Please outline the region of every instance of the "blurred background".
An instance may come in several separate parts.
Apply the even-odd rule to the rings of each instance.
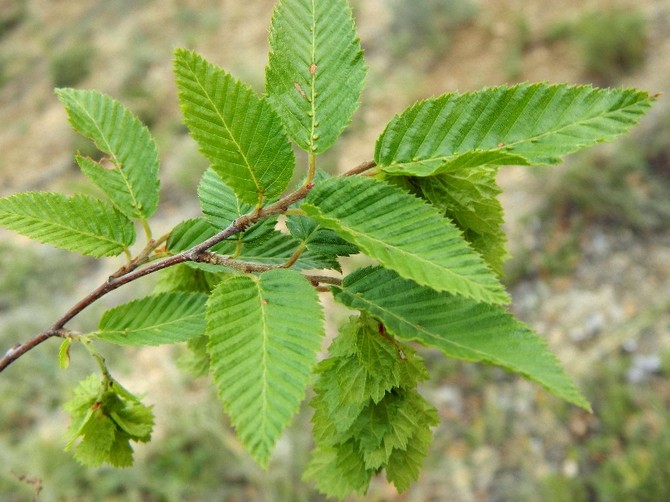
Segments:
[[[381,478],[374,480],[367,495],[350,500],[395,501],[659,501],[670,495],[670,106],[670,1],[663,0],[351,0],[370,69],[362,105],[341,141],[320,160],[320,166],[337,173],[372,158],[374,142],[389,119],[417,99],[446,92],[528,80],[639,87],[662,95],[651,112],[630,136],[570,157],[564,165],[550,168],[503,168],[499,176],[512,254],[504,280],[514,295],[513,311],[545,338],[595,407],[592,415],[553,398],[536,385],[493,367],[449,361],[434,351],[422,351],[432,376],[422,391],[439,410],[441,421],[419,482],[401,496]],[[160,231],[198,212],[195,189],[206,164],[181,122],[172,75],[171,51],[177,46],[194,49],[262,92],[272,0],[93,0],[0,0],[0,196],[29,189],[97,194],[73,163],[74,152],[97,156],[94,146],[73,133],[52,88],[62,86],[99,89],[121,100],[151,128],[160,147],[162,200],[155,226]],[[97,370],[89,357],[73,348],[71,369],[59,370],[56,340],[35,349],[0,375],[0,497],[3,501],[44,500],[144,500],[317,501],[325,499],[299,480],[310,446],[307,405],[281,440],[268,472],[256,468],[235,438],[207,379],[194,379],[179,368],[180,347],[138,350],[103,347],[113,374],[132,392],[146,393],[145,402],[154,404],[157,421],[153,442],[136,448],[136,466],[125,470],[82,468],[63,450],[68,419],[61,408],[78,380]],[[114,260],[99,263],[37,244],[0,229],[0,352],[37,334],[119,266]],[[72,323],[72,329],[91,330],[106,307],[152,290],[153,277],[108,297]]]

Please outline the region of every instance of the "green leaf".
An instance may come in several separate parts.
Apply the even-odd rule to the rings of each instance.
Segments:
[[[115,256],[124,252],[135,240],[135,229],[131,221],[116,209],[101,201],[84,195],[76,195],[69,197],[61,194],[45,192],[26,192],[0,198],[0,225],[35,240],[63,249],[94,257]]]
[[[198,195],[202,210],[210,224],[218,231],[226,229],[233,221],[242,216],[252,212],[255,208],[251,205],[240,201],[231,188],[228,187],[216,171],[211,168],[205,171],[198,189]],[[269,217],[255,224],[243,232],[236,234],[235,239],[245,242],[252,242],[266,237],[273,231],[277,221],[277,217]]]
[[[410,484],[418,479],[423,461],[427,454],[433,436],[427,427],[416,429],[416,432],[408,442],[407,449],[396,449],[391,454],[386,468],[387,480],[395,485],[398,492],[404,492],[410,485]]]
[[[524,83],[512,87],[502,86],[465,94],[451,93],[417,103],[392,120],[377,141],[374,160],[388,173],[418,176],[429,176],[453,170],[488,165],[542,165],[560,163],[563,156],[603,141],[609,141],[624,133],[634,126],[651,105],[652,100],[646,92],[630,89],[600,89],[584,86],[553,85],[545,83],[530,84]]]
[[[317,446],[312,451],[312,457],[303,475],[303,479],[313,481],[318,490],[330,497],[335,497],[341,500],[353,492],[364,494],[374,473],[372,470],[367,469],[355,446],[354,440],[334,446]]]
[[[187,345],[189,350],[176,361],[179,369],[196,378],[205,376],[209,373],[210,365],[210,359],[207,347],[209,339],[205,334],[188,340]]]
[[[98,163],[88,158],[77,156],[76,160],[83,172],[106,193],[116,207],[131,219],[147,220],[156,211],[159,198],[159,181],[158,176],[159,162],[156,144],[149,131],[133,114],[120,103],[109,96],[95,91],[68,89],[56,89],[57,96],[65,106],[70,122],[77,132],[94,141],[98,149],[110,155],[111,164]]]
[[[186,341],[193,337],[203,334],[205,330],[205,307],[207,299],[207,294],[179,292],[165,292],[132,301],[109,310],[102,316],[96,336],[105,341],[122,345],[139,346],[169,344]]]
[[[185,220],[178,224],[170,233],[166,246],[167,250],[172,253],[178,253],[189,249],[216,235],[216,231],[205,218],[196,218]],[[235,243],[226,240],[210,248],[211,251],[226,254],[232,254],[236,249]],[[221,272],[222,268],[214,265],[200,263],[188,262],[185,264],[190,267],[213,273]]]
[[[82,440],[74,447],[74,458],[80,463],[89,467],[97,467],[109,461],[111,451],[115,441],[116,431],[116,427],[113,421],[100,410],[96,410],[88,421],[84,425],[81,431]]]
[[[290,215],[286,221],[286,225],[292,236],[300,241],[310,250],[317,254],[324,256],[348,256],[358,253],[358,248],[343,239],[331,230],[321,227],[317,222],[310,218],[303,216],[296,216]]]
[[[501,192],[496,182],[497,168],[480,167],[469,169],[462,169],[426,178],[415,177],[410,179],[420,188],[424,197],[437,207],[463,231],[466,238],[483,257],[492,269],[500,276],[503,272],[503,264],[507,256],[506,237],[502,227],[504,218],[503,209],[497,197]]]
[[[269,103],[222,69],[210,63],[194,52],[176,49],[174,66],[179,92],[179,100],[186,124],[201,150],[229,187],[233,189],[240,200],[255,206],[277,199],[288,186],[295,163],[295,158],[281,121]]]
[[[282,118],[291,137],[304,150],[321,154],[333,144],[350,121],[354,111],[358,106],[366,71],[360,42],[357,38],[351,9],[345,0],[283,0],[276,7],[271,24],[269,65],[266,70],[266,90],[270,101]]]
[[[145,406],[134,396],[114,380],[107,379],[102,381],[95,375],[91,375],[79,384],[75,390],[73,398],[63,407],[71,415],[72,421],[68,431],[69,441],[65,450],[71,449],[74,445],[74,458],[85,465],[95,467],[108,463],[116,467],[128,467],[133,463],[131,440],[145,442],[150,440],[154,422],[154,417],[150,407]],[[77,439],[81,440],[75,446]]]
[[[248,275],[235,276],[225,280],[213,291],[207,306],[207,333],[210,339],[209,348],[213,376],[225,408],[243,443],[257,462],[266,466],[273,447],[281,433],[298,409],[318,351],[323,333],[323,314],[314,288],[297,272],[289,270],[271,270],[257,277]]]
[[[200,217],[182,221],[171,231],[166,246],[167,250],[173,253],[178,253],[184,251],[193,247],[216,235],[216,231],[205,218]]]
[[[302,246],[301,242],[295,239],[291,236],[278,231],[274,231],[261,241],[257,242],[252,245],[245,245],[240,254],[237,258],[244,261],[252,262],[270,265],[281,265],[287,262],[298,249]],[[303,251],[298,260],[292,267],[295,270],[318,269],[325,268],[329,269],[340,270],[340,266],[336,258],[337,257],[318,254],[313,252],[308,248]]]
[[[405,277],[439,291],[447,291],[480,301],[492,303],[507,303],[509,299],[502,286],[478,253],[474,251],[464,239],[459,229],[440,214],[434,207],[396,187],[364,177],[332,178],[317,184],[300,208],[324,227],[332,229],[343,238],[359,247],[364,253]]]
[[[158,280],[154,288],[153,293],[175,292],[178,291],[198,293],[210,293],[212,288],[210,282],[210,274],[201,270],[194,269],[186,264],[179,264],[160,271],[158,275]]]
[[[72,342],[72,338],[68,337],[67,336],[59,346],[59,367],[62,369],[68,369],[70,362],[70,347]]]
[[[394,335],[404,340],[415,340],[429,347],[438,348],[448,356],[469,361],[490,363],[520,374],[540,384],[553,394],[588,410],[590,406],[560,366],[554,354],[548,349],[545,341],[501,307],[479,303],[446,293],[439,293],[402,278],[392,271],[377,267],[361,269],[346,277],[341,288],[333,287],[334,296],[337,301],[351,308],[365,311],[381,320]]]

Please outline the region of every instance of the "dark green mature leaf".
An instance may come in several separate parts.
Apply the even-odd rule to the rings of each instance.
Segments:
[[[358,253],[358,248],[343,239],[331,230],[321,227],[317,222],[310,218],[303,216],[289,216],[286,221],[286,225],[292,236],[305,244],[306,247],[315,253],[325,256],[348,256]]]
[[[109,96],[95,91],[67,89],[56,89],[59,98],[65,106],[69,120],[76,131],[94,141],[98,149],[110,155],[111,165],[104,165],[84,157],[77,156],[77,161],[83,172],[104,191],[116,207],[128,217],[134,219],[146,220],[156,211],[159,198],[159,181],[158,176],[159,162],[156,144],[149,131],[133,114],[120,103]]]
[[[210,168],[204,174],[198,189],[198,195],[202,210],[210,224],[218,231],[225,229],[236,219],[253,211],[255,207],[239,200],[232,189],[228,187],[216,171]],[[234,239],[246,242],[252,242],[265,237],[274,230],[277,221],[276,217],[267,218],[236,235]]]
[[[598,89],[587,86],[550,85],[546,83],[530,84],[524,83],[513,87],[501,86],[464,94],[452,93],[417,103],[392,120],[377,141],[374,160],[388,173],[418,176],[429,176],[454,170],[486,165],[539,165],[560,163],[563,156],[602,141],[609,141],[624,133],[636,124],[652,103],[647,92],[630,89]]]
[[[0,225],[35,240],[67,250],[94,257],[115,256],[124,252],[135,241],[135,227],[125,215],[106,203],[84,195],[77,195],[70,197],[61,194],[45,192],[26,192],[0,198]]]
[[[115,344],[139,346],[167,344],[182,342],[203,334],[205,330],[205,307],[207,299],[207,294],[180,292],[165,292],[133,301],[116,307],[108,311],[102,316],[96,336],[101,339]]]
[[[501,276],[503,272],[503,264],[507,256],[506,237],[502,227],[504,218],[503,209],[497,197],[501,192],[496,182],[497,168],[480,167],[469,169],[459,169],[443,174],[426,178],[411,178],[421,191],[424,197],[441,210],[463,230],[465,237],[482,256],[493,270]]]
[[[438,348],[448,356],[474,362],[484,362],[501,366],[541,384],[551,393],[586,409],[591,409],[588,403],[561,368],[555,356],[548,348],[545,341],[501,307],[473,302],[467,299],[445,293],[439,293],[402,278],[392,271],[377,267],[361,269],[346,277],[341,288],[333,287],[335,299],[350,308],[362,310],[380,319],[395,336],[405,340],[415,340],[429,347]]]
[[[225,280],[212,292],[207,309],[207,331],[212,372],[221,398],[242,442],[257,462],[265,467],[277,439],[297,411],[305,393],[305,388],[315,361],[323,333],[323,314],[315,290],[299,273],[289,270],[271,270],[258,276],[240,275]]]
[[[322,153],[334,143],[349,122],[358,105],[366,72],[362,49],[356,34],[351,9],[345,0],[282,0],[276,7],[271,25],[269,62],[266,72],[266,90],[270,101],[282,118],[291,137],[303,149],[310,152]]]
[[[166,246],[168,251],[176,253],[186,250],[216,235],[216,231],[205,218],[201,217],[182,221],[171,231]]]
[[[292,268],[296,270],[316,269],[320,269],[324,268],[329,269],[340,270],[340,266],[335,256],[316,253],[291,236],[275,230],[264,239],[252,245],[245,245],[241,253],[238,257],[240,260],[270,265],[281,265],[287,262],[298,249],[306,247],[302,252]]]
[[[365,254],[376,259],[383,265],[396,271],[402,276],[439,291],[447,291],[480,301],[492,303],[505,303],[509,301],[503,287],[478,253],[474,251],[464,239],[459,229],[440,214],[434,207],[396,187],[372,179],[361,177],[332,178],[317,184],[300,208],[324,227],[332,229],[343,238],[359,247]]]
[[[290,180],[295,163],[294,155],[280,119],[269,103],[222,69],[210,63],[194,52],[176,49],[174,66],[179,92],[179,99],[185,122],[204,155],[213,163],[213,167],[221,176],[228,186],[234,190],[239,199],[249,204],[258,205],[277,199],[286,188]]]

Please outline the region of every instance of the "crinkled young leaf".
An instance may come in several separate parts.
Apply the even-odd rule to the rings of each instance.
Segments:
[[[145,406],[134,396],[112,379],[102,382],[97,375],[91,375],[76,387],[72,400],[65,404],[64,408],[71,415],[72,421],[68,430],[69,440],[65,450],[74,449],[74,458],[86,466],[96,467],[106,463],[116,467],[128,467],[133,463],[131,441],[146,442],[150,440],[154,422],[154,417],[150,407]]]
[[[205,307],[208,295],[200,293],[174,292],[165,292],[139,299],[113,308],[103,314],[96,335],[99,339],[122,345],[141,346],[180,343],[203,334],[205,330]]]
[[[465,298],[435,291],[398,276],[395,272],[379,267],[371,267],[358,270],[345,278],[342,287],[333,287],[335,299],[350,308],[362,310],[380,319],[394,335],[404,340],[415,340],[429,347],[438,348],[448,356],[469,361],[495,364],[522,375],[540,384],[555,395],[588,410],[590,406],[560,366],[555,355],[549,350],[545,341],[501,307],[474,302]]]
[[[364,492],[372,476],[385,468],[392,467],[388,474],[393,473],[394,466],[406,462],[411,469],[405,478],[393,476],[399,489],[405,489],[404,479],[415,478],[430,441],[430,427],[438,422],[436,410],[421,397],[416,390],[417,383],[427,377],[427,371],[421,360],[411,348],[394,340],[376,319],[362,313],[360,317],[352,317],[349,322],[341,327],[339,335],[329,347],[329,356],[316,367],[319,378],[314,387],[315,395],[310,404],[315,410],[312,418],[315,447],[304,477],[313,480],[319,491],[330,496],[344,497],[353,491]],[[409,442],[425,439],[427,433],[428,441],[417,450]]]
[[[353,439],[347,442],[338,444],[334,446],[316,446],[311,453],[311,459],[303,474],[303,480],[312,481],[320,492],[330,497],[335,497],[342,500],[353,492],[363,495],[366,491],[374,472],[370,469],[365,469],[365,464],[355,446]]]
[[[359,247],[365,254],[376,259],[383,265],[396,271],[402,276],[439,291],[446,291],[484,302],[493,303],[507,303],[509,299],[503,287],[478,253],[465,241],[460,230],[428,203],[398,188],[383,182],[363,177],[331,178],[317,184],[300,208],[322,225],[335,231],[343,238]]]
[[[316,359],[323,333],[323,314],[314,288],[297,272],[290,270],[271,270],[258,276],[240,275],[224,280],[213,292],[207,305],[207,334],[210,340],[208,348],[211,360],[211,368],[218,392],[242,442],[256,461],[263,466],[267,465],[272,450],[279,436],[299,407],[305,393],[305,387]]]
[[[565,155],[603,141],[609,141],[631,129],[646,112],[653,100],[646,92],[633,89],[599,89],[588,86],[570,86],[565,84],[525,83],[510,87],[502,86],[465,94],[451,93],[416,103],[391,121],[377,141],[374,160],[389,173],[417,176],[429,176],[454,170],[487,165],[542,165],[559,163]]]
[[[76,195],[69,197],[58,193],[40,192],[26,192],[0,198],[0,225],[32,239],[63,249],[94,257],[115,256],[124,252],[135,241],[135,229],[133,223],[123,214],[108,204],[88,196]]]
[[[240,200],[255,206],[277,199],[287,187],[296,162],[281,120],[268,102],[222,69],[193,52],[177,48],[175,52],[174,68],[179,92],[179,100],[186,124],[203,153],[212,163],[214,168]]]
[[[304,150],[321,154],[333,144],[350,121],[355,110],[358,106],[366,71],[360,42],[356,36],[351,9],[345,0],[282,0],[276,7],[271,23],[269,64],[266,70],[266,89],[268,98],[283,120],[292,139]]]
[[[210,224],[218,231],[226,229],[236,219],[253,211],[254,207],[239,200],[232,189],[228,187],[216,171],[211,168],[205,171],[198,189],[198,195],[202,210]],[[245,242],[253,242],[266,237],[273,231],[277,221],[277,217],[271,217],[260,221],[244,231],[235,235],[235,239]]]
[[[94,91],[64,88],[56,90],[57,95],[65,106],[70,122],[77,132],[94,141],[98,149],[109,155],[110,164],[102,164],[81,156],[77,156],[77,161],[83,172],[104,191],[116,207],[128,217],[134,219],[146,220],[156,211],[159,198],[159,181],[158,176],[159,162],[156,144],[149,131],[132,113],[119,102],[107,95]]]
[[[418,479],[422,465],[427,453],[432,440],[432,434],[427,425],[417,428],[414,435],[408,441],[407,449],[397,449],[393,450],[385,467],[386,469],[387,480],[395,485],[396,489],[400,492],[406,491],[410,484]]]

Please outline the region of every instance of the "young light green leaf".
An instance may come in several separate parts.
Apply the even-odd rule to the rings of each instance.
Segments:
[[[135,228],[131,221],[123,214],[108,204],[88,196],[76,195],[69,197],[58,193],[40,192],[23,192],[0,199],[0,225],[32,239],[63,249],[94,257],[115,256],[124,252],[135,241]]]
[[[236,219],[253,211],[255,207],[240,201],[232,189],[227,186],[221,177],[214,169],[211,168],[205,171],[198,189],[198,195],[202,210],[210,224],[218,231],[225,229]],[[277,217],[269,217],[251,226],[243,232],[236,234],[235,239],[244,242],[253,242],[266,237],[273,231],[277,221]]]
[[[109,310],[102,316],[96,336],[100,339],[121,345],[142,346],[179,343],[203,334],[205,330],[205,307],[207,299],[207,294],[180,292],[165,292],[132,301]]]
[[[103,190],[117,208],[131,219],[147,220],[157,209],[159,197],[159,181],[158,176],[159,162],[156,144],[149,131],[133,114],[120,103],[109,96],[95,91],[79,90],[65,88],[56,90],[57,95],[66,108],[70,122],[77,132],[94,141],[98,149],[110,155],[110,164],[102,164],[81,156],[77,156],[77,161],[83,172],[97,185]]]
[[[267,465],[273,447],[279,436],[299,407],[305,393],[305,388],[315,361],[323,333],[323,314],[315,290],[299,273],[289,270],[271,270],[258,276],[240,275],[225,280],[213,291],[207,306],[207,331],[212,372],[220,396],[241,440],[256,461],[263,466]]]
[[[428,427],[417,428],[416,432],[408,442],[407,449],[395,449],[391,454],[386,468],[387,480],[395,485],[398,492],[404,492],[410,485],[410,484],[418,479],[423,461],[427,454],[432,439],[432,435]]]
[[[277,199],[286,188],[290,180],[295,163],[294,155],[280,119],[269,103],[222,69],[210,63],[194,52],[177,48],[175,52],[174,68],[176,76],[180,103],[186,124],[203,153],[212,163],[215,169],[240,200],[255,206]]]
[[[322,225],[335,231],[343,238],[359,247],[367,255],[376,259],[383,265],[398,272],[402,276],[439,291],[446,291],[487,303],[505,303],[509,301],[503,287],[478,253],[465,241],[460,230],[430,205],[398,188],[383,182],[363,177],[332,178],[317,184],[300,208]]]
[[[150,407],[144,405],[133,395],[114,380],[101,381],[97,375],[91,375],[76,387],[72,400],[65,404],[64,408],[71,415],[72,421],[68,431],[69,440],[65,451],[74,447],[74,458],[86,466],[97,467],[104,463],[108,463],[116,467],[128,467],[133,463],[131,441],[146,442],[150,440],[154,422],[154,417]]]
[[[637,123],[650,106],[653,99],[646,92],[630,89],[599,89],[588,86],[569,86],[564,84],[524,83],[512,87],[502,86],[464,94],[452,93],[417,103],[392,120],[377,141],[374,160],[388,173],[418,176],[429,176],[453,170],[488,165],[542,165],[560,163],[563,156],[603,141],[609,141],[629,130]]]
[[[356,448],[354,440],[332,446],[316,446],[311,453],[311,459],[303,475],[303,479],[313,481],[318,490],[329,497],[334,497],[342,500],[353,492],[363,495],[368,488],[371,479],[374,473],[371,469],[366,469],[364,462]]]
[[[590,406],[561,367],[553,353],[549,350],[545,341],[501,307],[473,302],[467,299],[445,293],[439,293],[402,278],[392,271],[379,267],[371,267],[358,270],[344,279],[343,287],[333,287],[335,299],[350,308],[362,310],[380,319],[391,333],[404,340],[415,340],[429,347],[438,348],[448,356],[469,361],[490,363],[520,374],[540,384],[553,394],[588,410]]]
[[[59,365],[61,369],[68,369],[70,362],[70,354],[69,350],[72,342],[72,338],[66,337],[60,345],[59,348]]]
[[[351,9],[345,0],[282,0],[276,7],[271,24],[269,65],[266,69],[266,90],[270,101],[282,118],[291,137],[303,150],[321,154],[333,144],[350,121],[354,111],[358,106],[366,71],[360,42],[356,36]]]

